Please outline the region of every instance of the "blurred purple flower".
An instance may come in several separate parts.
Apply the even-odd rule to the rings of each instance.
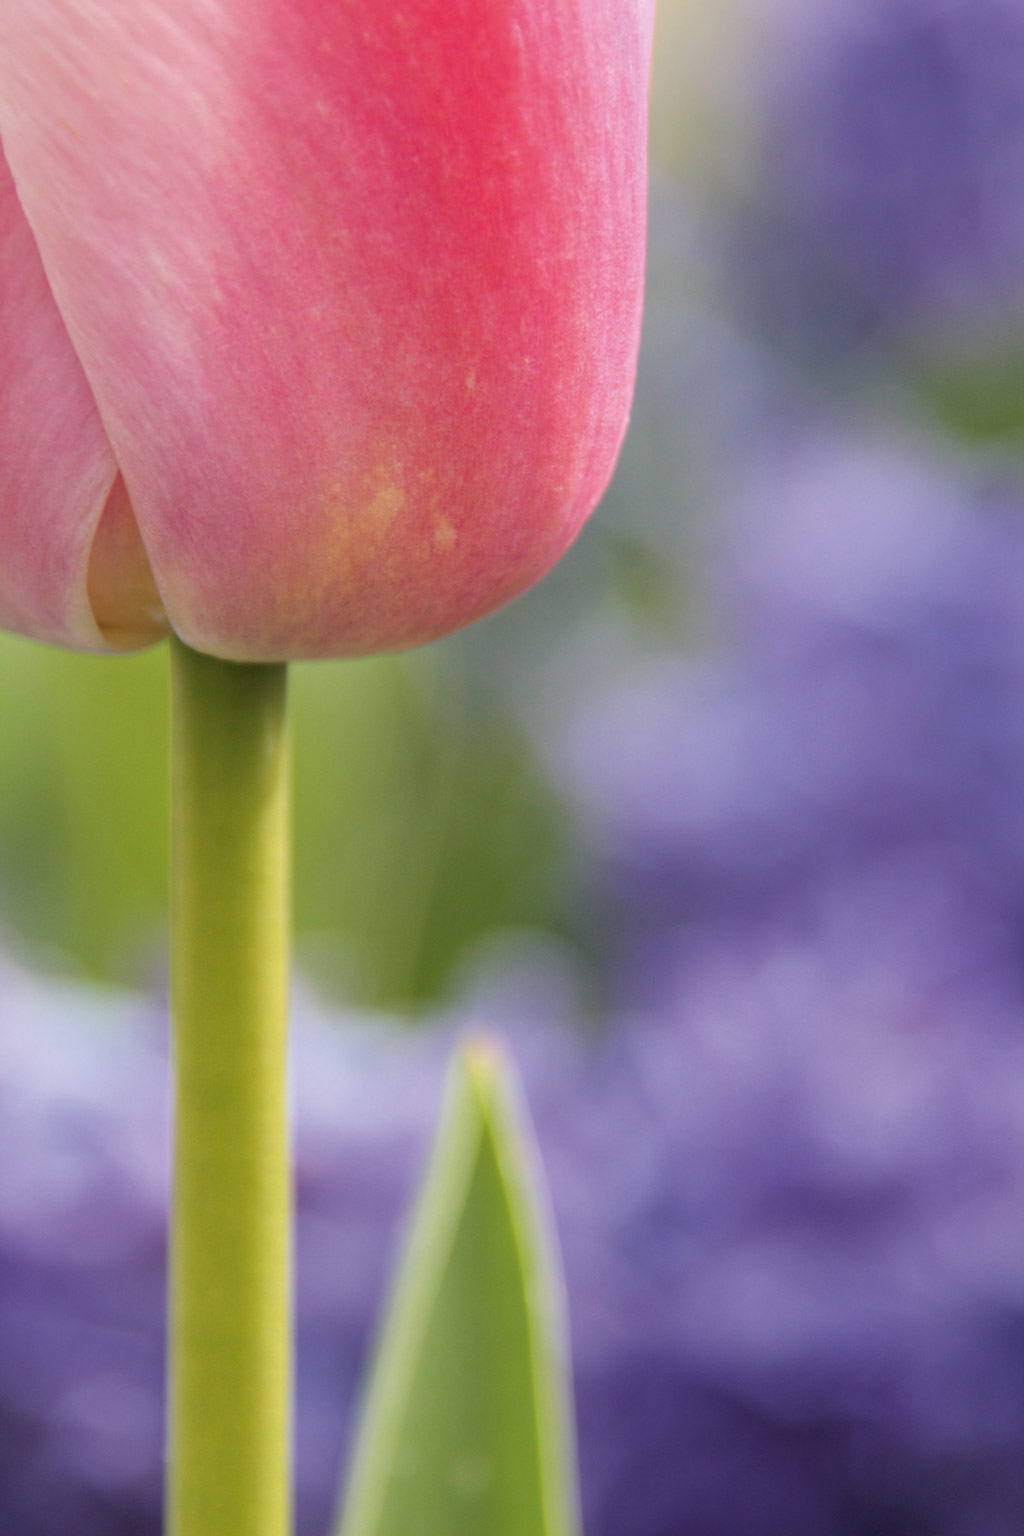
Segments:
[[[968,323],[987,331],[1013,317],[1019,330],[1024,319],[1024,9],[1019,0],[837,0],[829,5],[780,0],[771,63],[765,70],[762,160],[757,173],[757,207],[748,207],[740,247],[747,282],[776,336],[824,355],[908,329]]]
[[[592,895],[615,1001],[599,1038],[572,1031],[584,993],[555,944],[495,944],[464,977],[461,1015],[486,1013],[513,1030],[551,1181],[570,1288],[587,1536],[1017,1536],[1024,1527],[1024,592],[1024,510],[1016,493],[891,450],[815,439],[792,446],[741,513],[723,584],[733,633],[712,660],[651,663],[618,688],[603,684],[553,752],[565,790],[590,819],[596,857]],[[159,1028],[140,1001],[111,1002],[30,979],[9,964],[0,973],[0,1527],[27,1536],[155,1536],[159,1526],[160,1335],[166,1084]],[[298,1000],[295,1080],[299,1209],[299,1533],[325,1536],[357,1382],[397,1226],[433,1117],[448,1029],[406,1034],[371,1021],[328,1019]]]
[[[844,945],[851,958],[875,952],[922,984],[1001,987],[1013,1008],[1024,1009],[1024,496],[1011,483],[898,449],[811,435],[761,464],[748,502],[739,509],[723,604],[733,635],[721,650],[701,660],[670,658],[635,668],[614,691],[602,686],[559,750],[563,777],[602,846],[607,944],[619,969],[624,947],[640,950],[640,977],[650,981],[650,951],[690,953],[707,931],[733,939],[741,925]]]
[[[614,688],[602,684],[556,751],[566,789],[586,813],[600,852],[593,915],[602,935],[616,1018],[564,1137],[588,1183],[561,1207],[576,1327],[583,1461],[592,1536],[1005,1536],[1024,1528],[1024,535],[1024,498],[1015,486],[893,448],[814,435],[786,446],[737,514],[723,581],[728,639],[709,660],[647,662]],[[556,1195],[567,1177],[552,1156]]]
[[[162,1015],[132,999],[117,1001],[34,980],[8,963],[0,969],[0,1377],[0,1530],[21,1536],[153,1536],[160,1530],[165,1234],[168,1173],[168,1075]],[[386,1272],[398,1216],[410,1190],[436,1111],[443,1061],[441,1040],[398,1035],[394,1027],[328,1027],[305,998],[296,1043],[293,1088],[297,1120],[299,1434],[296,1448],[300,1533],[327,1532],[344,1434]]]

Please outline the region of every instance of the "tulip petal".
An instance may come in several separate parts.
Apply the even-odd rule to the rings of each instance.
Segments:
[[[544,572],[570,542],[606,484],[625,428],[638,344],[644,229],[644,145],[651,14],[648,0],[251,0],[0,0],[0,133],[60,311],[93,392],[171,622],[189,644],[234,659],[353,654],[417,643],[465,623],[512,597]]]
[[[154,639],[163,629],[158,617],[140,626],[134,616],[128,629],[111,622],[102,605],[94,610],[88,589],[90,561],[104,513],[124,496],[116,465],[88,385],[50,291],[29,225],[21,208],[5,161],[0,151],[0,447],[0,626],[40,639],[87,650],[122,649]],[[119,587],[127,570],[137,572],[136,591],[144,590],[148,571],[127,505],[120,518],[122,533],[108,583]],[[151,611],[154,601],[151,580],[148,588]]]

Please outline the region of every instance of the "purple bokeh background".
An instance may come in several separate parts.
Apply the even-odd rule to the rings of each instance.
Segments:
[[[569,1282],[587,1530],[594,1536],[1008,1536],[1024,1527],[1024,948],[1024,508],[1011,491],[927,456],[819,433],[789,444],[749,505],[738,503],[720,580],[727,633],[706,657],[661,656],[581,700],[546,744],[552,772],[590,830],[589,919],[603,937],[607,1006],[596,1032],[582,1032],[568,954],[522,944],[477,967],[456,1014],[494,1017],[513,1034],[550,1177]],[[39,981],[8,963],[0,980],[0,1161],[0,1528],[28,1536],[124,1536],[158,1530],[166,1076],[160,1008]],[[431,1125],[451,1024],[410,1034],[382,1021],[339,1019],[298,997],[295,1077],[299,1210],[299,1533],[326,1533],[361,1362],[397,1229]]]
[[[1018,340],[1024,318],[1024,9],[1017,0],[775,0],[762,10],[778,13],[760,82],[763,95],[755,184],[744,201],[736,256],[768,333],[783,346],[828,360],[855,349],[902,344],[916,327],[950,332],[976,328],[993,339],[1010,322]]]
[[[578,613],[546,657],[549,614],[499,658],[500,620],[473,642],[482,685],[505,689],[578,836],[565,933],[505,935],[467,964],[446,1013],[414,1030],[296,997],[295,1101],[298,1205],[298,1536],[326,1536],[375,1312],[433,1121],[445,1055],[460,1026],[483,1018],[512,1036],[548,1170],[567,1270],[587,1536],[1018,1536],[1024,1528],[1024,493],[1016,438],[991,451],[955,446],[907,402],[906,357],[924,336],[955,374],[959,355],[1015,346],[1024,313],[1024,3],[1020,0],[774,0],[759,79],[756,174],[715,198],[656,182],[650,307],[634,431],[609,503],[606,549],[627,550],[643,603]],[[167,1071],[163,1004],[40,978],[0,959],[0,1529],[12,1536],[157,1536],[160,1513]],[[876,370],[872,399],[820,401],[816,369],[856,355]],[[696,247],[716,276],[713,304],[682,282]],[[701,542],[705,573],[680,599],[678,572]]]

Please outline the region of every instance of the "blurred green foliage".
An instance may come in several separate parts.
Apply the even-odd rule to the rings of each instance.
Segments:
[[[1024,439],[1024,344],[1019,336],[1013,335],[998,342],[968,346],[962,341],[948,347],[920,345],[904,364],[903,371],[927,412],[941,431],[970,445],[1004,448],[1019,455]]]
[[[336,997],[382,1006],[419,1002],[441,994],[461,953],[493,927],[547,922],[552,914],[549,872],[557,858],[560,822],[517,728],[460,686],[458,647],[364,661],[292,667],[296,797],[295,915],[300,963]],[[116,659],[74,655],[0,635],[0,922],[15,942],[98,979],[139,982],[160,972],[166,950],[168,806],[168,661],[166,647]]]
[[[72,655],[3,635],[0,639],[0,917],[12,936],[96,976],[124,978],[152,947],[166,913],[168,793],[167,658],[162,650],[118,660]]]

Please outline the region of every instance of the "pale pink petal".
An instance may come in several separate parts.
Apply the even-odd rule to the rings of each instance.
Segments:
[[[0,0],[0,131],[61,312],[96,399],[172,623],[195,646],[242,660],[353,653],[416,643],[476,618],[533,582],[567,546],[606,484],[625,427],[638,342],[644,226],[644,151],[651,8],[647,0],[402,0]]]
[[[121,489],[116,465],[85,378],[51,294],[32,236],[0,151],[0,541],[0,627],[67,646],[94,650],[119,649],[149,641],[162,631],[158,622],[140,625],[134,613],[127,628],[119,622],[119,609],[100,602],[94,611],[87,588],[96,531],[107,505],[115,506]],[[94,563],[93,576],[118,589],[134,572],[137,592],[144,590],[146,568],[128,508],[114,573],[103,555]]]

